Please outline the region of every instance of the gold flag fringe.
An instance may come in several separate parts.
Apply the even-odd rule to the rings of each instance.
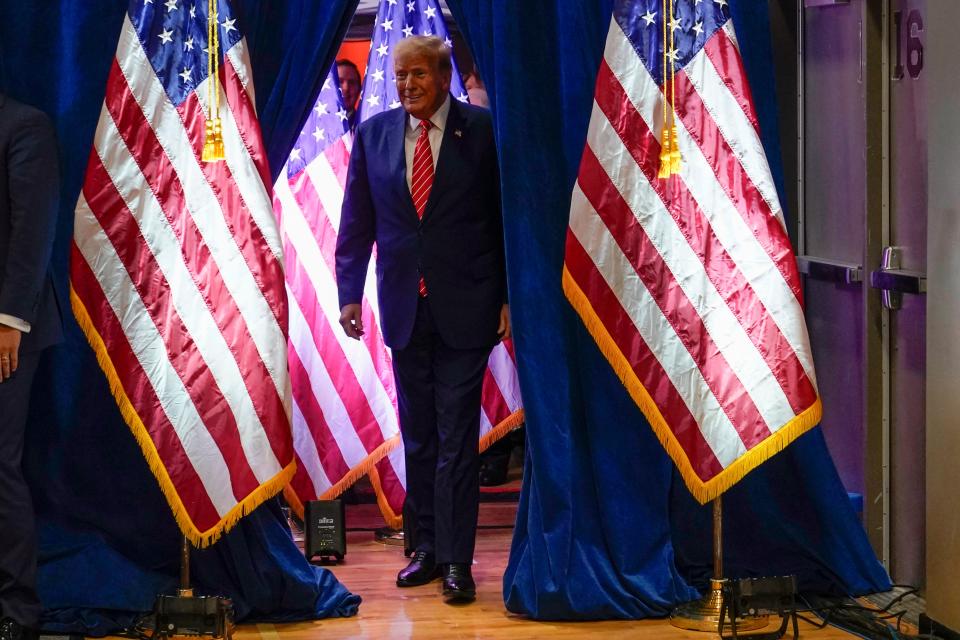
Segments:
[[[403,529],[403,519],[402,514],[396,514],[389,503],[383,490],[378,470],[375,466],[370,470],[368,475],[375,492],[377,499],[377,503],[386,524],[390,528],[398,530]]]
[[[291,461],[287,466],[245,498],[220,519],[217,524],[205,531],[199,530],[191,518],[174,486],[154,444],[145,426],[128,397],[103,340],[93,323],[83,302],[71,284],[70,297],[73,312],[95,355],[98,363],[106,377],[121,414],[141,449],[151,471],[154,475],[180,529],[187,539],[197,547],[203,548],[214,543],[244,516],[254,510],[266,500],[280,492],[289,482],[296,470],[295,461]]]
[[[479,451],[482,453],[508,433],[520,427],[525,422],[525,414],[522,408],[514,412],[481,437],[479,443]]]
[[[814,403],[761,443],[753,448],[717,475],[705,482],[698,476],[689,459],[646,389],[636,376],[630,364],[620,350],[602,322],[597,316],[590,302],[570,273],[564,265],[562,280],[564,292],[603,354],[623,384],[650,424],[658,439],[680,472],[689,491],[703,505],[726,491],[759,465],[782,450],[795,439],[820,422],[822,411],[819,395]]]

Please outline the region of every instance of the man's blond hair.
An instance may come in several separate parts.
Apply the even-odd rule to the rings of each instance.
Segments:
[[[444,73],[452,73],[452,61],[450,48],[438,36],[410,36],[399,41],[394,48],[394,59],[406,56],[422,56],[435,63],[438,70]]]

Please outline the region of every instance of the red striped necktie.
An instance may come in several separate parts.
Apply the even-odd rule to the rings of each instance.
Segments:
[[[411,195],[418,217],[422,220],[432,186],[434,175],[433,157],[428,135],[432,125],[429,120],[421,120],[420,125],[421,130],[417,140],[414,152],[412,176],[411,181]],[[422,298],[428,294],[422,274],[419,281],[419,293]]]

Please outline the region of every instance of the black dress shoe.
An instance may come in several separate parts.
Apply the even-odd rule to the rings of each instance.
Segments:
[[[508,467],[506,463],[492,462],[484,462],[479,473],[479,479],[480,485],[484,487],[499,486],[505,484],[508,478]]]
[[[36,640],[38,637],[38,632],[34,629],[28,628],[21,624],[10,618],[4,618],[0,620],[0,640]]]
[[[396,583],[398,587],[408,587],[424,585],[440,577],[440,568],[436,563],[434,554],[423,551],[416,551],[407,567],[401,570],[398,574]]]
[[[471,573],[471,568],[469,564],[451,563],[447,567],[444,575],[442,593],[446,602],[451,603],[456,603],[469,602],[474,600],[476,596],[476,586]]]

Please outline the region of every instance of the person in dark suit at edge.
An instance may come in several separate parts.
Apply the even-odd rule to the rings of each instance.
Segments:
[[[416,548],[409,565],[397,574],[398,587],[423,585],[443,576],[442,592],[447,603],[474,600],[476,587],[471,573],[479,503],[479,429],[482,384],[489,354],[498,341],[510,335],[497,155],[490,112],[453,100],[449,92],[452,68],[450,51],[439,38],[418,36],[403,39],[394,50],[396,82],[402,108],[384,112],[359,125],[350,160],[336,252],[336,268],[342,326],[348,336],[359,339],[364,331],[361,316],[363,285],[374,241],[377,246],[376,276],[384,341],[392,350],[407,476],[406,514],[414,516]]]
[[[31,497],[21,467],[31,386],[42,350],[60,341],[62,334],[61,316],[49,270],[59,199],[59,172],[56,140],[51,121],[40,111],[0,94],[0,640],[22,640],[36,636],[41,608],[36,591],[37,542]]]

